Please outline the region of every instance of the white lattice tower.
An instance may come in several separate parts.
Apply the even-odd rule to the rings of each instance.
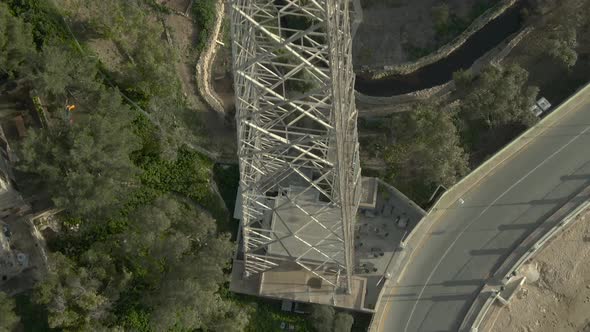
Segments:
[[[234,71],[242,200],[242,235],[246,276],[278,267],[288,261],[294,262],[335,286],[349,289],[353,268],[353,250],[354,225],[360,197],[360,172],[354,96],[349,15],[349,3],[345,0],[230,0]],[[304,223],[292,222],[292,215],[303,216]],[[291,250],[298,245],[301,249]]]

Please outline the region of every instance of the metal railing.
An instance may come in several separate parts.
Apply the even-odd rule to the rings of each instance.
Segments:
[[[438,201],[429,209],[426,216],[410,232],[404,242],[407,248],[405,249],[406,255],[405,260],[409,261],[413,255],[414,242],[420,243],[425,236],[427,232],[445,210],[470,190],[476,186],[485,178],[494,172],[497,167],[505,162],[539,136],[548,128],[549,128],[559,121],[568,112],[561,112],[574,100],[582,94],[590,92],[590,83],[580,89],[569,98],[556,107],[552,112],[542,119],[534,126],[530,128],[504,147],[493,156],[479,166],[469,174],[442,194]],[[384,314],[379,312],[379,305],[388,283],[386,281],[375,308],[375,314],[370,324],[369,331],[377,331],[378,323]],[[421,235],[416,238],[417,234]]]
[[[585,201],[564,217],[561,221],[557,223],[546,232],[536,241],[532,243],[526,252],[522,255],[507,269],[499,268],[497,272],[503,270],[508,270],[503,276],[501,280],[505,284],[524,264],[534,257],[545,244],[561,231],[565,230],[567,226],[573,224],[572,222],[587,209],[590,208],[590,201]],[[498,290],[494,289],[490,286],[486,285],[482,289],[477,299],[473,302],[462,323],[459,331],[464,332],[477,332],[479,328],[485,319],[492,305],[499,294]],[[481,298],[486,298],[483,305],[477,300]],[[471,319],[476,312],[476,317]],[[522,241],[524,242],[529,239],[528,238]]]

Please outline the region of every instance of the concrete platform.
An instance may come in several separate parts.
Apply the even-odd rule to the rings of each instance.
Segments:
[[[288,263],[278,268],[246,278],[242,279],[243,267],[243,261],[234,260],[231,277],[230,288],[232,292],[277,299],[306,303],[313,303],[329,305],[353,310],[370,312],[370,310],[364,307],[366,286],[366,279],[358,276],[353,277],[351,294],[342,291],[325,282],[310,272],[293,263]],[[333,275],[331,281],[335,282],[337,276]]]
[[[364,307],[373,308],[376,302],[383,283],[386,272],[399,248],[401,241],[405,234],[411,230],[426,213],[418,207],[399,191],[393,187],[377,179],[373,179],[375,183],[375,201],[374,208],[364,208],[359,210],[357,225],[355,227],[355,274],[365,277],[367,281],[367,290]]]
[[[276,258],[280,265],[274,269],[248,277],[243,279],[243,253],[240,248],[235,256],[230,288],[233,292],[284,300],[307,303],[320,303],[360,311],[371,311],[375,304],[386,272],[394,256],[405,233],[417,224],[425,213],[399,191],[376,178],[364,178],[362,180],[361,200],[355,225],[353,282],[351,294],[345,294],[331,284],[337,284],[335,272],[326,272],[327,266],[317,271],[329,281],[323,280],[294,262],[297,257],[309,267],[320,265],[327,260],[326,254],[340,262],[344,261],[340,226],[338,221],[340,211],[319,199],[319,191],[311,190],[303,192],[296,186],[291,186],[288,192],[278,195],[272,202],[273,210],[268,213],[261,223],[261,228],[271,228],[276,236],[276,242],[269,244],[266,255]],[[238,195],[236,212],[240,206],[240,195]],[[240,232],[237,245],[242,245]],[[321,249],[321,253],[313,248]]]
[[[268,252],[272,256],[295,257],[322,262],[327,259],[326,254],[342,264],[344,261],[344,244],[341,238],[342,230],[340,226],[340,210],[320,201],[309,199],[299,199],[291,201],[286,197],[277,197],[272,219],[272,228],[275,233],[281,236],[278,241],[270,245]],[[319,250],[312,249],[310,245],[315,247]]]

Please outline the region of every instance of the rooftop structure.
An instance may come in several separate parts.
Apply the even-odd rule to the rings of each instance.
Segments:
[[[374,308],[378,294],[383,284],[383,279],[402,238],[426,213],[395,188],[378,179],[362,177],[361,198],[354,234],[354,266],[350,291],[334,286],[338,273],[323,273],[329,283],[288,259],[296,255],[302,255],[307,245],[301,243],[297,237],[286,237],[270,245],[267,254],[284,259],[278,267],[244,278],[244,249],[242,236],[238,237],[238,249],[233,265],[230,291],[288,301],[318,303],[362,311],[369,311]],[[299,232],[301,238],[312,239],[327,238],[325,251],[329,251],[333,236],[315,223],[307,223],[308,218],[290,202],[280,197],[276,201],[278,213],[269,213],[264,224],[271,228],[277,233]],[[317,214],[318,218],[327,224],[333,221],[334,209],[325,208],[325,203],[318,200],[314,201],[313,196],[296,203],[309,211],[324,209],[325,213]],[[238,190],[238,196],[236,201],[235,218],[241,220],[241,190]],[[311,262],[322,259],[311,254]],[[291,190],[298,191],[297,186]]]

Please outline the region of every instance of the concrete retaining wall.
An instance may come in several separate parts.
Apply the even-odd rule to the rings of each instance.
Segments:
[[[211,108],[220,114],[224,114],[224,108],[223,103],[212,87],[212,80],[211,78],[212,68],[218,48],[217,39],[220,32],[225,11],[224,0],[218,0],[216,3],[216,18],[213,29],[207,42],[208,47],[202,52],[196,67],[196,78],[197,88],[201,96]]]
[[[503,0],[501,3],[489,9],[479,17],[462,33],[452,41],[438,49],[438,50],[416,61],[390,66],[384,66],[380,68],[369,68],[362,73],[373,79],[377,79],[392,75],[405,75],[413,72],[423,67],[436,62],[447,56],[460,47],[476,32],[488,23],[500,15],[517,2],[517,0]]]
[[[475,300],[468,311],[460,327],[459,328],[459,332],[476,332],[481,323],[485,318],[487,313],[493,305],[499,294],[497,291],[484,286]]]
[[[454,83],[451,81],[444,84],[427,89],[411,92],[406,94],[387,97],[369,96],[356,91],[355,92],[355,96],[357,103],[364,105],[387,105],[409,103],[432,98],[432,97],[446,94],[454,89]]]
[[[590,204],[587,200],[590,194],[590,185],[578,193],[553,214],[549,217],[521,242],[505,260],[503,264],[494,272],[494,279],[501,280],[502,284],[506,284],[512,275],[516,274],[516,271],[536,254],[540,248],[556,234],[564,229],[574,218],[580,214],[590,206]],[[578,201],[586,201],[580,205]]]
[[[400,108],[392,110],[391,106],[410,103],[417,102],[434,98],[441,98],[447,95],[455,89],[455,85],[452,80],[447,83],[427,89],[416,91],[410,93],[388,97],[369,96],[359,92],[355,92],[356,101],[358,105],[360,116],[376,116],[388,114],[394,112],[400,112],[407,111],[409,108]],[[479,73],[487,64],[500,64],[504,59],[533,29],[533,27],[526,27],[516,34],[506,43],[502,43],[485,54],[473,63],[470,69],[473,73]],[[379,106],[382,106],[380,110]]]

